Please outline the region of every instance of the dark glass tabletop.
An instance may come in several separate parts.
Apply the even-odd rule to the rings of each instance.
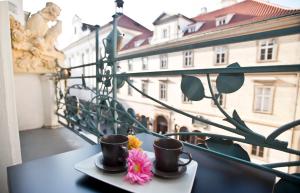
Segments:
[[[85,148],[56,155],[14,166],[8,168],[8,180],[10,193],[111,193],[124,193],[125,191],[85,175],[75,170],[73,165],[99,152],[101,146],[95,145],[90,147]],[[205,150],[199,150],[185,145],[185,151],[192,153],[193,159],[198,162],[198,167],[192,191],[194,193],[272,193],[275,177],[273,174],[260,170],[251,166],[245,165],[234,160],[226,159]],[[152,145],[155,137],[148,134],[139,134],[138,136],[143,142],[143,149],[149,151],[153,151]]]

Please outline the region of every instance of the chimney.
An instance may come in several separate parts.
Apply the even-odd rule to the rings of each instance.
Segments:
[[[200,10],[200,14],[203,14],[207,13],[207,7],[202,7]]]

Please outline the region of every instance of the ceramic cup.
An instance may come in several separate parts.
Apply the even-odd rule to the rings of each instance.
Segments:
[[[169,138],[162,138],[164,139],[159,139],[155,141],[153,145],[155,154],[155,166],[158,170],[166,172],[174,172],[178,171],[179,166],[183,166],[187,165],[192,161],[192,157],[191,154],[183,151],[183,143],[177,140]],[[188,162],[181,164],[179,162],[179,158],[180,154],[186,154],[189,158]]]
[[[106,135],[108,136],[103,136],[100,140],[103,156],[103,165],[114,167],[125,166],[126,164],[126,159],[128,156],[128,137],[123,135]]]

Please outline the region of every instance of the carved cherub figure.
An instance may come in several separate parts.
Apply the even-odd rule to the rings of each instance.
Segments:
[[[62,25],[61,21],[57,20],[61,10],[57,5],[51,2],[47,2],[45,8],[32,15],[28,20],[25,27],[24,27],[17,21],[12,17],[10,22],[11,24],[11,31],[12,43],[14,59],[15,70],[21,72],[33,72],[37,73],[42,72],[54,72],[57,65],[62,63],[64,59],[64,54],[56,49],[54,44],[57,38],[62,31]],[[50,28],[48,26],[49,22],[56,22],[56,24]]]
[[[57,25],[56,25],[49,29],[48,24],[51,20],[53,22],[57,20],[58,15],[59,16],[61,9],[55,4],[51,2],[47,2],[45,8],[44,8],[40,11],[32,15],[28,20],[26,25],[26,29],[30,30],[33,40],[33,44],[40,49],[47,50],[48,46],[45,41],[45,36],[48,32],[50,30],[53,28],[57,28]],[[62,22],[58,21],[57,22],[61,23]],[[58,36],[57,34],[56,37]]]

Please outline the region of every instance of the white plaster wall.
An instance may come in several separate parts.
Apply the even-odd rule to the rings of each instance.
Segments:
[[[153,45],[154,44],[162,43],[179,37],[177,35],[178,28],[177,30],[177,24],[178,24],[177,20],[176,20],[166,23],[155,26],[154,33],[152,41]],[[166,38],[162,38],[162,33],[163,29],[168,29],[169,36]]]
[[[41,128],[44,124],[44,114],[43,95],[43,91],[40,76],[33,74],[15,74],[15,82],[16,94],[17,110],[18,116],[19,130],[23,130]]]
[[[7,167],[21,162],[21,158],[20,143],[19,137],[17,115],[15,97],[15,93],[13,73],[12,57],[11,48],[11,41],[9,26],[9,5],[7,1],[0,1],[0,56],[0,193],[8,193],[7,180]]]
[[[48,74],[44,75],[41,75],[40,78],[42,89],[43,104],[44,118],[44,126],[48,128],[55,128],[60,127],[56,113],[57,105],[56,107],[55,89],[56,89],[53,78]]]
[[[235,109],[250,128],[256,132],[266,136],[282,125],[295,119],[299,118],[299,115],[294,115],[295,108],[299,109],[299,105],[296,108],[297,93],[297,76],[294,74],[287,75],[281,74],[252,74],[246,76],[244,85],[240,90],[235,93],[226,95],[225,104],[225,110],[230,114]],[[272,62],[257,62],[257,41],[252,41],[225,45],[229,48],[228,64],[235,62],[239,62],[241,66],[247,66],[297,64],[300,62],[300,57],[298,53],[300,50],[300,35],[290,35],[276,38],[278,45],[278,53],[277,60]],[[145,77],[141,78],[134,78],[134,85],[141,90],[141,80],[149,80],[149,85],[148,89],[151,97],[158,99],[159,84],[159,80],[168,80],[168,99],[166,103],[172,106],[195,115],[201,115],[212,121],[222,122],[223,116],[216,107],[213,107],[210,100],[206,99],[188,104],[182,103],[180,85],[181,77]],[[272,114],[253,113],[254,86],[257,84],[256,80],[267,80],[274,79],[275,93]],[[132,96],[128,96],[127,91],[128,87],[126,83],[119,91],[118,96],[122,102],[135,109],[136,113],[143,114],[149,117],[153,120],[158,110],[159,105],[149,100],[144,98],[134,90]],[[207,68],[224,67],[227,65],[220,65],[216,66],[214,63],[214,51],[213,47],[208,47],[194,50],[194,67],[188,68]],[[250,158],[257,163],[267,163],[279,161],[287,161],[290,159],[288,154],[274,150],[266,149],[264,158],[253,156]],[[197,129],[192,124],[192,120],[179,114],[175,113],[170,119],[173,123],[169,124],[169,131],[173,131],[174,122],[178,125],[188,127],[190,131]],[[183,69],[183,57],[182,52],[168,53],[168,70]],[[155,71],[159,70],[159,55],[148,57],[148,71]],[[140,57],[133,59],[133,68],[132,72],[137,72],[142,71],[142,62]],[[208,130],[199,129],[203,132],[211,132],[224,135],[233,135],[225,131],[210,126]],[[292,131],[287,131],[277,138],[280,140],[292,142]],[[121,71],[128,72],[128,68],[127,61],[120,61]],[[205,92],[209,95],[205,76],[199,76],[205,86]],[[243,143],[243,146],[250,154],[251,146]],[[170,114],[169,110],[165,109],[165,114]],[[215,80],[217,76],[212,76],[210,79]],[[282,171],[287,171],[287,168],[281,168]],[[297,144],[294,148],[299,148]]]

